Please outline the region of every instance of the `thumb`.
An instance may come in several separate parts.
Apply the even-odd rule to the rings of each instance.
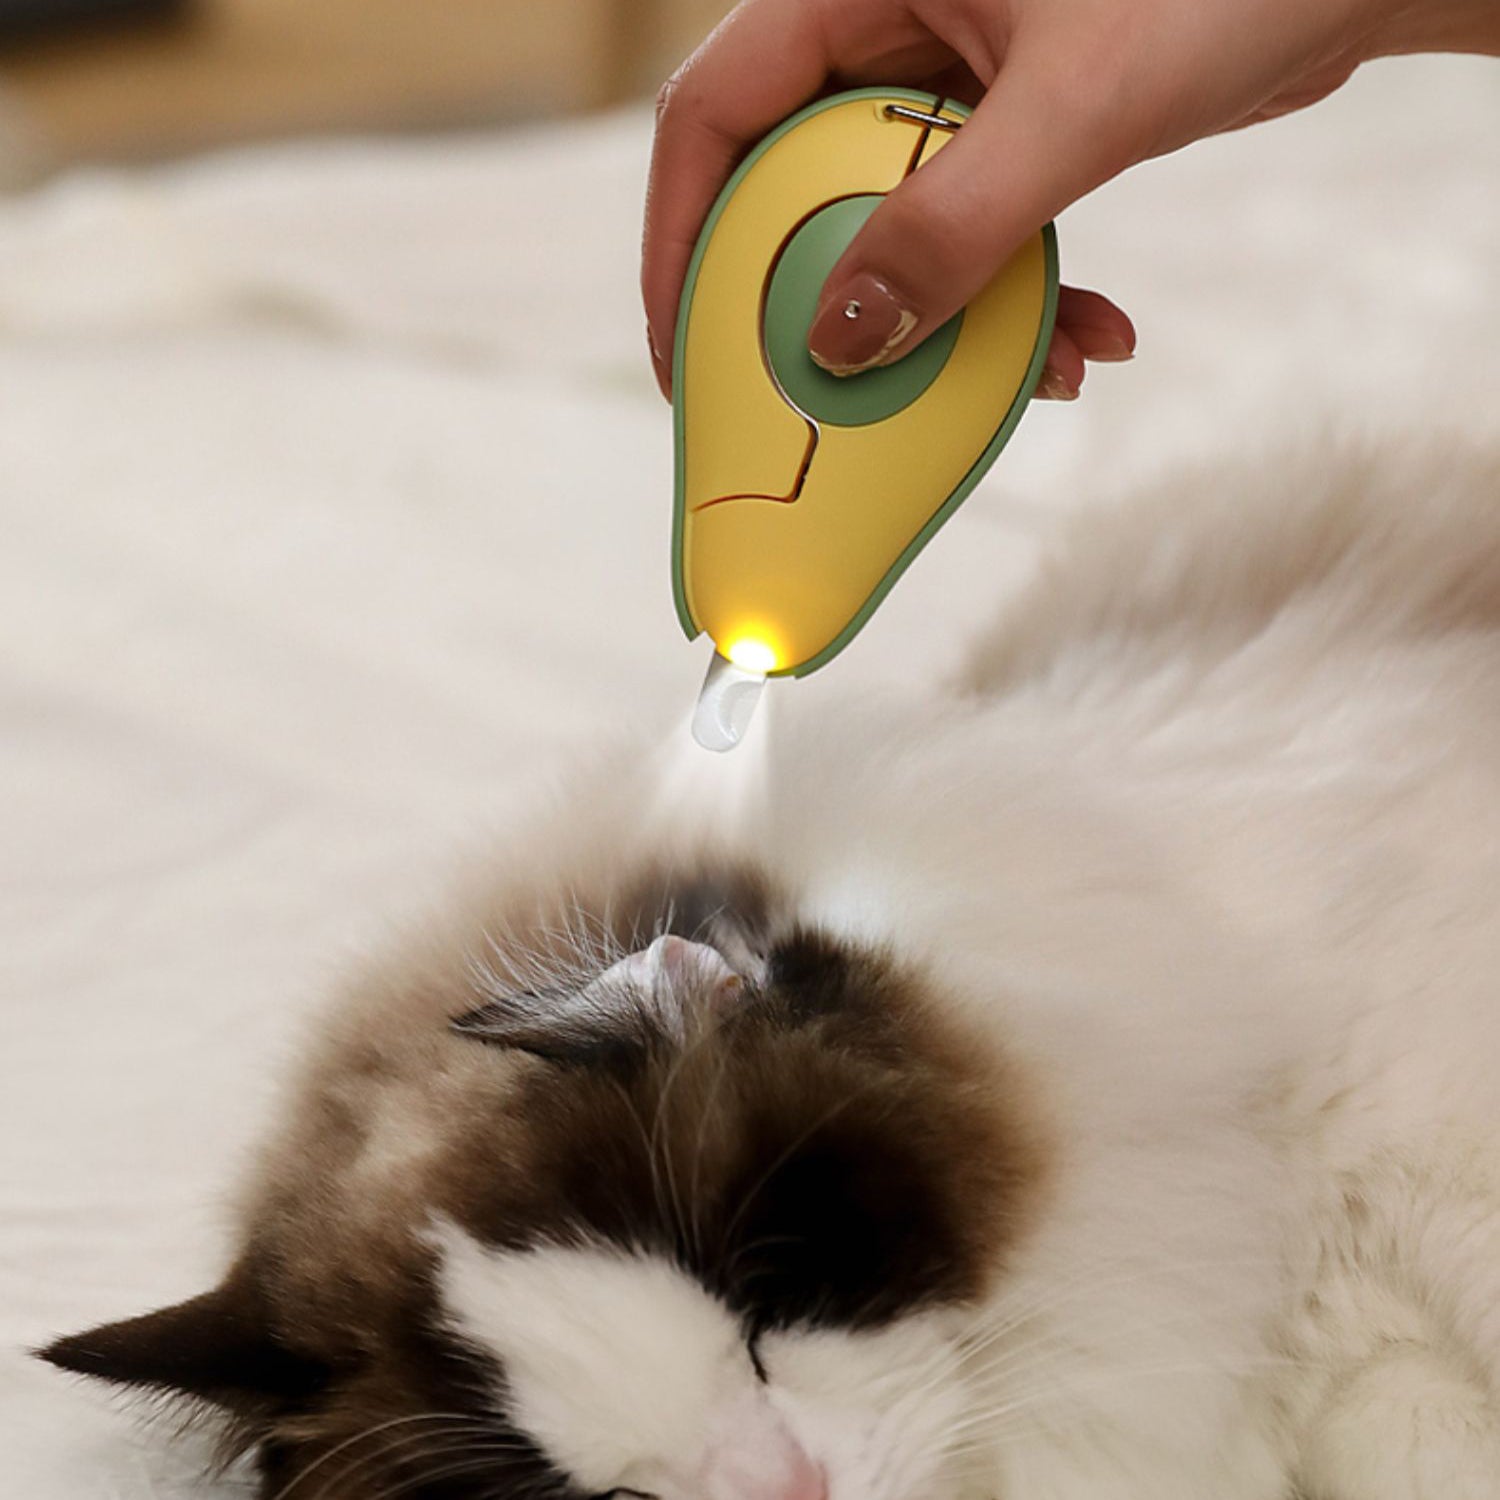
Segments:
[[[809,351],[820,366],[842,376],[895,361],[911,351],[977,294],[1029,236],[1075,198],[1115,172],[1104,153],[1087,148],[1097,132],[1087,128],[1072,100],[1060,110],[1058,99],[1013,58],[973,114],[948,144],[889,194],[829,273],[809,334]],[[1077,127],[1059,141],[1059,116],[1070,116]]]

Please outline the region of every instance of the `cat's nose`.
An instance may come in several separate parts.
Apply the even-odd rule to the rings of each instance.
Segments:
[[[828,1485],[825,1471],[781,1421],[770,1424],[751,1422],[736,1431],[725,1432],[706,1454],[699,1491],[704,1500],[828,1500]]]
[[[828,1500],[828,1487],[826,1474],[822,1466],[810,1457],[800,1446],[794,1443],[796,1456],[778,1488],[776,1500]]]

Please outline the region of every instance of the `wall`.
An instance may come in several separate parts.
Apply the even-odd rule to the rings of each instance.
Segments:
[[[172,154],[238,140],[310,131],[452,127],[589,109],[648,93],[725,11],[728,0],[195,0],[176,20],[35,38],[0,52],[0,100],[9,119],[51,163]]]

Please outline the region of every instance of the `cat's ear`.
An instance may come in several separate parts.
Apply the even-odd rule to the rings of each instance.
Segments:
[[[525,992],[496,999],[452,1020],[453,1030],[492,1045],[523,1051],[563,1065],[594,1065],[622,1060],[654,1046],[675,1044],[685,1039],[691,1015],[717,1013],[735,1004],[746,982],[715,948],[670,934],[621,959],[576,992]]]
[[[658,908],[666,913],[661,930],[706,945],[722,956],[731,969],[750,983],[763,981],[773,925],[772,900],[764,881],[744,870],[716,873],[713,877],[671,881],[654,897]]]
[[[525,1052],[549,1062],[565,1065],[584,1064],[647,1040],[618,1025],[603,1027],[577,1012],[573,996],[539,991],[521,991],[475,1008],[450,1020],[451,1031],[496,1048]]]
[[[237,1273],[216,1289],[175,1306],[63,1338],[35,1352],[38,1357],[62,1369],[117,1384],[206,1401],[247,1416],[311,1395],[327,1380],[328,1367],[291,1350],[274,1338],[268,1326],[260,1295],[248,1277]]]

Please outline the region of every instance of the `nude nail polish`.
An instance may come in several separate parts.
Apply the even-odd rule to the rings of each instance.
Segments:
[[[1086,359],[1095,362],[1127,362],[1134,358],[1134,350],[1116,335],[1107,335],[1090,341],[1081,341],[1080,346]]]
[[[1045,399],[1064,401],[1077,400],[1080,391],[1071,385],[1056,371],[1050,368],[1046,368],[1039,383],[1038,394]]]
[[[888,362],[910,335],[918,322],[917,314],[902,303],[886,283],[868,273],[858,273],[825,302],[809,333],[810,354],[818,366],[838,376],[852,375]]]

